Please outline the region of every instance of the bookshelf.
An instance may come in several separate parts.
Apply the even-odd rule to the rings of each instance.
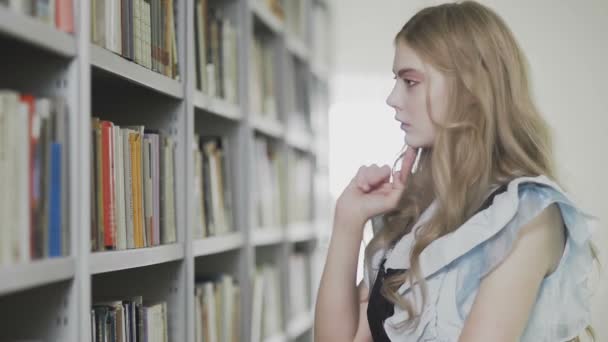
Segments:
[[[71,1],[74,31],[70,34],[28,15],[0,5],[0,47],[7,52],[0,55],[0,88],[41,97],[62,96],[67,106],[66,180],[62,184],[64,213],[62,225],[63,255],[19,260],[0,265],[0,319],[12,323],[0,332],[0,340],[91,341],[96,324],[90,320],[94,304],[142,296],[144,304],[163,303],[168,341],[197,342],[197,294],[203,281],[220,281],[218,276],[227,276],[239,287],[233,303],[240,313],[238,341],[312,341],[314,295],[320,266],[314,266],[322,229],[330,226],[329,196],[326,144],[330,60],[315,60],[313,33],[313,12],[323,9],[330,18],[329,1],[297,0],[302,11],[302,32],[294,33],[289,23],[291,11],[282,20],[267,6],[273,0],[219,0],[206,2],[228,37],[226,22],[234,29],[233,42],[237,52],[223,50],[221,65],[204,70],[206,86],[202,86],[198,42],[198,0],[173,0],[175,24],[175,55],[180,75],[173,78],[133,60],[92,41],[91,12],[97,1]],[[97,232],[91,228],[97,217],[96,178],[92,161],[96,156],[92,125],[97,117],[123,129],[138,126],[167,135],[175,143],[173,192],[176,241],[149,243],[148,247],[98,250]],[[222,171],[214,175],[220,179],[222,208],[210,207],[215,221],[219,210],[226,216],[220,223],[198,216],[206,197],[197,198],[197,167],[192,148],[198,144],[203,159],[205,140],[218,138]],[[259,340],[252,339],[256,271],[270,266],[276,292],[274,298],[262,297],[263,309],[272,304],[279,319],[271,333],[260,331]],[[276,162],[269,180],[275,186],[270,224],[260,221],[261,185],[256,143],[259,138],[273,151]],[[271,59],[271,73],[262,76],[265,92],[259,106],[253,107],[252,96],[256,96],[252,78],[253,38],[259,36]],[[300,255],[305,285],[292,294],[294,272],[289,265],[295,252]],[[305,181],[298,191],[311,195],[296,198],[305,202],[295,203],[292,172]],[[300,312],[290,314],[294,296],[304,296],[308,299]],[[302,171],[291,155],[310,161]],[[309,208],[292,217],[287,208]],[[286,99],[294,93],[300,94],[293,101]]]

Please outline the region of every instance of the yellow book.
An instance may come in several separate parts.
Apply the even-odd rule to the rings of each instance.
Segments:
[[[131,164],[132,190],[131,188],[133,199],[134,225],[134,236],[135,248],[140,248],[144,247],[143,240],[143,232],[141,218],[141,178],[140,165],[141,137],[137,132],[129,135],[129,140],[131,151]]]

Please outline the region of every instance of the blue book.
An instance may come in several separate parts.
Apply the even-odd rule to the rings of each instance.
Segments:
[[[61,185],[61,163],[62,147],[60,143],[52,143],[50,147],[50,180],[49,203],[49,233],[48,238],[49,246],[49,257],[57,257],[62,255],[62,241],[61,228],[62,224]]]

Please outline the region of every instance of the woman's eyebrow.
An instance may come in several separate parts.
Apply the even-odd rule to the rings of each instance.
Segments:
[[[423,75],[423,73],[416,69],[409,67],[405,67],[407,68],[403,68],[396,72],[393,71],[393,73],[397,75],[399,77],[403,77],[404,74],[410,73],[414,75],[415,76],[422,77]]]

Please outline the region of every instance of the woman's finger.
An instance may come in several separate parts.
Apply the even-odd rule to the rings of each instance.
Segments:
[[[416,153],[414,149],[408,148],[403,156],[402,161],[401,170],[395,173],[394,178],[393,176],[394,182],[394,188],[398,189],[402,189],[404,188],[416,158]]]

